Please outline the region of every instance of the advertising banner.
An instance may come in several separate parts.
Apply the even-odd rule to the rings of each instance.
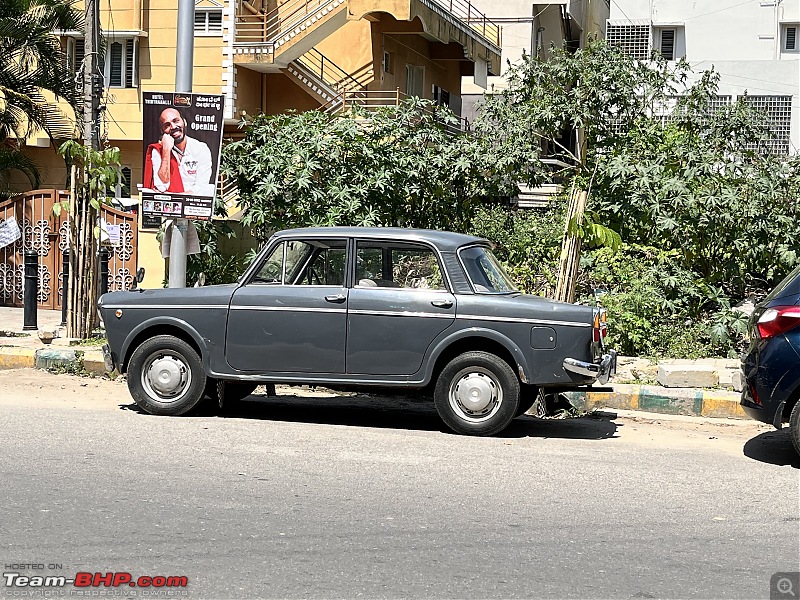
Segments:
[[[160,217],[208,220],[212,215],[220,157],[223,128],[223,95],[143,92],[143,158],[142,211],[143,219],[153,220]]]

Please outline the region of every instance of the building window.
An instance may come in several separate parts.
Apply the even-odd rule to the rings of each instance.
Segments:
[[[139,43],[138,38],[130,38],[126,39],[112,38],[108,45],[105,58],[102,62],[102,68],[107,86],[115,88],[133,88],[138,86],[138,65]]]
[[[650,59],[650,27],[649,23],[625,22],[617,23],[608,21],[606,31],[606,38],[609,45],[619,48],[623,53],[636,60],[646,61]]]
[[[406,65],[406,93],[408,96],[423,97],[424,81],[424,66]]]
[[[84,38],[66,38],[65,54],[67,58],[69,70],[77,75],[82,75],[83,68],[84,52]]]
[[[125,166],[121,168],[121,174],[119,182],[116,187],[116,198],[131,198],[131,178],[132,174],[130,166]]]
[[[787,155],[789,151],[791,127],[792,96],[776,95],[748,95],[739,97],[766,115],[770,132],[768,139],[760,143],[757,149],[761,151],[782,155]]]
[[[800,29],[800,25],[796,24],[792,24],[790,25],[784,25],[782,33],[782,50],[788,52],[800,52],[800,46],[798,43],[797,34]]]
[[[221,9],[216,9],[212,10],[195,10],[194,29],[195,33],[210,35],[221,35],[222,31],[222,13]]]
[[[383,52],[383,60],[382,67],[385,74],[392,74],[392,54],[388,52]]]
[[[663,57],[665,59],[669,61],[675,60],[675,53],[676,29],[660,29],[658,31],[660,39],[658,49]]]

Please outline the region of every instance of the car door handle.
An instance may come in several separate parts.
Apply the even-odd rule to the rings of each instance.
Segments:
[[[337,294],[333,295],[329,295],[325,296],[325,300],[328,302],[335,303],[342,303],[346,301],[346,296],[342,294]]]
[[[443,308],[448,309],[446,308],[451,308],[453,306],[453,302],[450,300],[434,300],[430,302],[434,307]]]

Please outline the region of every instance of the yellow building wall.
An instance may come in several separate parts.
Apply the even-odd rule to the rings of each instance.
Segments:
[[[371,23],[371,36],[373,47],[373,53],[376,58],[375,70],[376,78],[370,89],[391,90],[399,89],[402,94],[407,92],[406,66],[422,66],[424,70],[423,97],[431,100],[433,85],[436,85],[450,93],[452,99],[460,98],[461,76],[459,62],[434,60],[430,59],[431,49],[431,42],[419,35],[408,34],[419,27],[418,23],[399,22],[387,15],[382,15],[380,21]],[[384,51],[391,55],[391,73],[384,73],[382,67],[383,55]]]
[[[302,112],[319,108],[320,103],[316,100],[290,78],[281,73],[265,74],[266,84],[266,100],[265,113],[271,115],[280,114],[292,110]]]
[[[235,67],[236,97],[235,116],[240,119],[243,110],[247,115],[253,116],[265,112],[264,93],[264,78],[262,74],[256,71],[242,67]]]
[[[342,27],[317,45],[316,49],[342,69],[349,74],[357,74],[371,67],[376,70],[376,60],[371,35],[371,22],[364,20],[358,21],[349,21]]]

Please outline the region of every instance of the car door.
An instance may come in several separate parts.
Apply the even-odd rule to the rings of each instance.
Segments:
[[[225,349],[227,362],[236,370],[265,373],[344,373],[348,291],[345,285],[346,239],[298,239],[282,241],[270,251],[250,281],[236,290],[232,297],[228,318]]]
[[[456,311],[456,298],[448,289],[438,256],[433,248],[419,244],[357,240],[355,247],[355,276],[348,302],[347,373],[375,375],[412,375],[420,369],[426,351],[434,339],[454,322]]]

